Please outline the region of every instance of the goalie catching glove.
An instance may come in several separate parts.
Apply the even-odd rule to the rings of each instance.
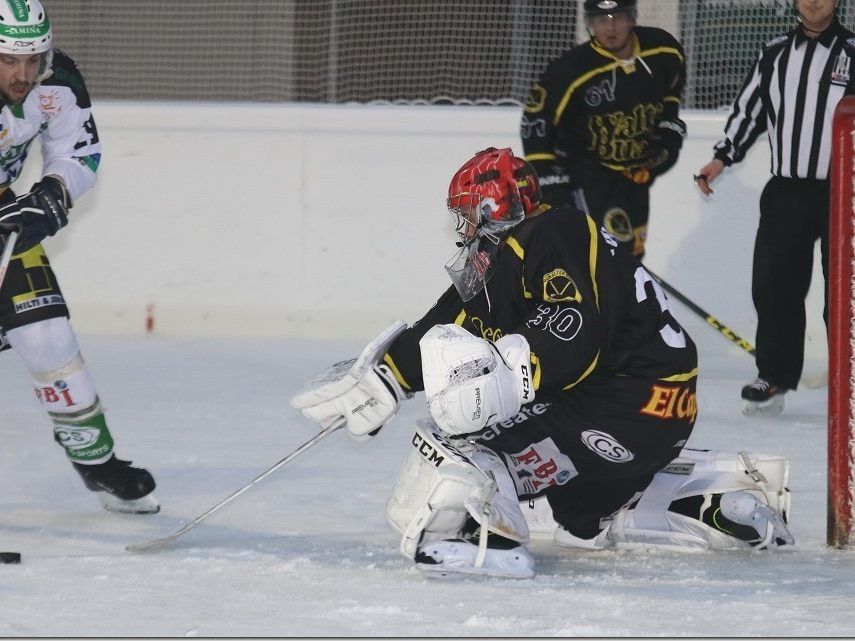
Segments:
[[[68,212],[72,206],[72,200],[62,180],[58,176],[49,175],[34,184],[30,192],[19,197],[12,203],[0,208],[0,228],[8,230],[16,230],[20,233],[15,248],[15,253],[21,253],[39,244],[48,236],[52,236],[68,223]]]
[[[406,328],[404,321],[396,321],[369,344],[357,358],[337,363],[326,371],[308,381],[290,401],[291,406],[302,411],[305,416],[325,428],[339,420],[345,420],[348,435],[356,441],[365,441],[375,435],[384,424],[396,414],[400,401],[413,395],[403,390],[388,367],[379,362],[395,340]]]
[[[528,341],[520,334],[510,334],[502,337],[494,343],[475,336],[457,325],[435,325],[422,337],[420,344],[425,392],[431,417],[446,434],[457,435],[476,432],[494,423],[508,420],[519,412],[522,405],[535,399]]]

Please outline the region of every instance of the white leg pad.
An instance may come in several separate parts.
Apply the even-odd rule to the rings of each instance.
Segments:
[[[448,439],[431,420],[418,421],[412,441],[413,447],[400,469],[393,492],[386,506],[386,516],[391,525],[402,533],[401,552],[409,558],[414,558],[420,543],[457,537],[470,515],[486,530],[521,543],[528,542],[528,529],[520,508],[512,479],[496,454],[486,448],[461,439]]]
[[[794,542],[785,524],[785,515],[789,512],[788,460],[783,456],[684,449],[680,457],[655,476],[636,504],[618,510],[608,530],[608,539],[620,548],[653,547],[680,550],[736,549],[773,546],[778,538],[789,544]],[[702,511],[710,505],[715,494],[722,495],[721,512],[726,517],[741,524],[756,526],[762,540],[753,544],[709,526],[698,519],[668,511],[668,507],[673,501],[694,496],[703,497]]]
[[[790,507],[790,493],[788,488],[789,462],[784,456],[704,450],[683,449],[680,457],[655,476],[648,488],[614,515],[610,524],[599,536],[589,540],[579,539],[558,526],[554,521],[548,504],[544,498],[536,499],[530,510],[523,503],[523,512],[533,532],[542,535],[552,530],[556,543],[563,546],[598,550],[604,547],[633,548],[650,547],[680,551],[774,547],[775,540],[780,539],[789,544],[794,543],[785,523]],[[702,509],[710,505],[714,494],[721,494],[721,513],[732,521],[755,527],[766,541],[755,545],[711,527],[698,519],[668,511],[671,502],[693,496],[703,496]]]

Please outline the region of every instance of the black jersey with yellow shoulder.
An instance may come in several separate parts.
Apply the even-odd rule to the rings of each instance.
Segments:
[[[629,60],[620,60],[593,41],[588,41],[568,51],[549,64],[539,81],[534,84],[525,104],[521,125],[521,137],[526,159],[534,165],[539,176],[544,180],[563,165],[571,169],[574,162],[587,161],[621,172],[656,165],[658,150],[653,140],[658,130],[667,129],[681,137],[685,135],[685,126],[678,116],[685,77],[684,52],[677,39],[660,28],[635,26],[634,30],[633,55]]]
[[[497,254],[495,270],[484,290],[464,304],[454,286],[448,289],[426,315],[398,338],[384,359],[404,387],[412,391],[424,390],[418,341],[434,324],[456,323],[476,335],[493,341],[508,333],[525,335],[531,348],[535,387],[538,392],[572,393],[588,385],[606,385],[620,377],[677,381],[694,380],[697,368],[696,345],[670,314],[663,291],[628,250],[600,228],[588,216],[569,205],[528,218],[514,229]]]

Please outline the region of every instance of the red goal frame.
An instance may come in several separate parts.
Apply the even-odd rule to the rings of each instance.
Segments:
[[[828,392],[828,479],[827,544],[836,547],[846,547],[853,544],[853,491],[855,487],[855,400],[853,395],[855,320],[855,269],[853,269],[855,234],[855,96],[847,96],[839,102],[833,118],[833,127],[830,172],[830,191],[828,306],[829,385]]]

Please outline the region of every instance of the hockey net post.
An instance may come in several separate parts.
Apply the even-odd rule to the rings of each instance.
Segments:
[[[829,385],[828,408],[828,479],[827,544],[839,548],[848,547],[854,544],[855,507],[855,400],[853,396],[855,372],[855,220],[855,95],[841,100],[835,112],[833,125],[830,178],[829,264],[828,303]]]

